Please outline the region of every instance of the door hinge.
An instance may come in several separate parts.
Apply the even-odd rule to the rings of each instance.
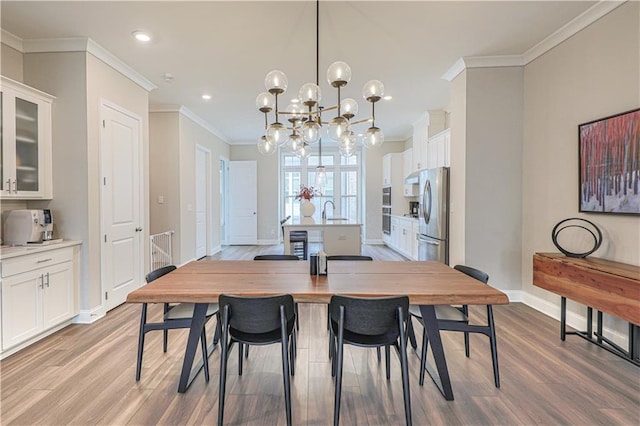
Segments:
[[[108,300],[108,292],[105,292],[105,300]]]
[[[103,127],[104,128],[106,128],[106,121],[104,120],[102,121]]]
[[[103,180],[103,185],[106,186],[106,177],[104,177]]]
[[[107,240],[107,236],[105,233],[104,237],[104,241],[106,244]]]

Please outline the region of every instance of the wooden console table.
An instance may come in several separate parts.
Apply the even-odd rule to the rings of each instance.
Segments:
[[[600,346],[640,367],[640,304],[640,266],[632,265],[595,258],[571,258],[559,253],[536,253],[533,257],[533,285],[551,291],[561,296],[561,338],[564,342],[566,334],[574,334]],[[602,312],[624,319],[629,322],[629,339],[628,350],[623,349],[604,336],[602,332]],[[587,306],[587,331],[566,332],[566,302],[567,298]],[[597,328],[594,334],[592,327],[592,310],[597,309]]]

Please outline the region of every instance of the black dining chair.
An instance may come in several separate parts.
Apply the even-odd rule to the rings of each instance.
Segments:
[[[168,331],[171,329],[190,328],[194,309],[194,303],[184,303],[174,304],[164,303],[163,321],[156,323],[147,323],[147,314],[148,304],[143,302],[140,325],[137,358],[136,375],[136,381],[140,380],[146,332],[157,330],[163,330],[163,350],[166,354],[168,346]],[[202,348],[205,380],[209,382],[208,353],[205,328],[203,327],[200,339]],[[177,269],[175,265],[169,265],[155,270],[150,273],[145,277],[147,284]],[[205,324],[210,318],[218,313],[218,304],[212,302],[207,308]],[[219,338],[219,321],[214,336],[214,350]]]
[[[469,324],[468,305],[457,306],[445,305],[436,305],[435,309],[439,330],[444,331],[455,331],[464,333],[465,353],[466,357],[470,357],[469,338],[469,333],[480,333],[489,337],[492,359],[495,387],[500,388],[497,346],[495,328],[492,305],[486,305],[487,319],[487,325],[477,325]],[[423,385],[427,354],[428,340],[419,306],[411,305],[409,309],[411,316],[417,319],[423,326],[423,339],[421,353],[421,368],[419,384]],[[455,269],[485,284],[488,283],[489,277],[486,273],[474,268],[462,265],[455,265]],[[413,328],[411,325],[409,333],[413,334]]]
[[[334,426],[339,425],[340,403],[341,396],[344,344],[349,344],[362,347],[368,347],[393,346],[399,355],[402,373],[403,392],[406,424],[412,425],[409,380],[407,361],[407,329],[409,300],[407,296],[383,298],[358,298],[335,295],[331,299],[329,307],[331,325],[330,332],[331,345],[335,347],[334,351],[335,355],[332,359],[332,375],[335,375]]]
[[[243,345],[265,345],[277,343],[281,343],[286,415],[287,425],[291,425],[291,401],[290,378],[295,372],[295,335],[294,331],[296,318],[293,299],[292,295],[283,295],[267,297],[240,297],[220,294],[219,301],[221,316],[221,356],[218,425],[223,425],[227,364],[228,358],[234,344],[238,343],[239,363],[239,375],[242,375],[242,359]]]

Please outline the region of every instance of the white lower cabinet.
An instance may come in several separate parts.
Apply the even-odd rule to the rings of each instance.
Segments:
[[[391,230],[390,239],[384,241],[389,247],[406,257],[413,260],[417,260],[417,239],[416,237],[417,221],[410,218],[395,216],[391,216]]]
[[[73,248],[69,247],[40,253],[20,256],[2,261],[2,348],[3,352],[16,346],[74,317],[78,312],[77,289]]]

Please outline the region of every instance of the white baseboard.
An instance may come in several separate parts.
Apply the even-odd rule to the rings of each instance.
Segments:
[[[510,302],[514,302],[515,303],[524,301],[524,292],[520,290],[505,290],[499,289],[508,296]]]
[[[89,310],[81,310],[79,314],[72,320],[72,323],[81,324],[90,324],[102,318],[106,315],[106,311],[104,306],[100,305]]]
[[[41,333],[23,342],[18,345],[8,349],[0,354],[0,359],[3,359],[15,353],[52,334],[62,329],[75,322],[75,317],[56,326],[44,331]]]
[[[179,268],[186,265],[187,264],[193,261],[195,261],[198,259],[193,258],[191,259],[190,259],[178,265],[175,265]]]
[[[268,240],[259,240],[257,241],[257,245],[277,245],[281,243],[282,242],[278,239],[272,239]]]
[[[384,245],[384,241],[381,239],[365,239],[364,242],[364,244],[373,245]]]
[[[527,292],[521,292],[523,296],[522,302],[534,309],[550,317],[560,321],[560,296],[557,303],[553,303]],[[567,326],[581,331],[586,329],[586,313],[583,315],[567,310],[566,320]],[[607,327],[603,328],[604,335],[618,345],[624,348],[628,346],[628,336],[625,334]]]
[[[218,253],[222,250],[221,245],[218,246],[213,248],[210,252],[209,256],[210,256],[214,255]]]

